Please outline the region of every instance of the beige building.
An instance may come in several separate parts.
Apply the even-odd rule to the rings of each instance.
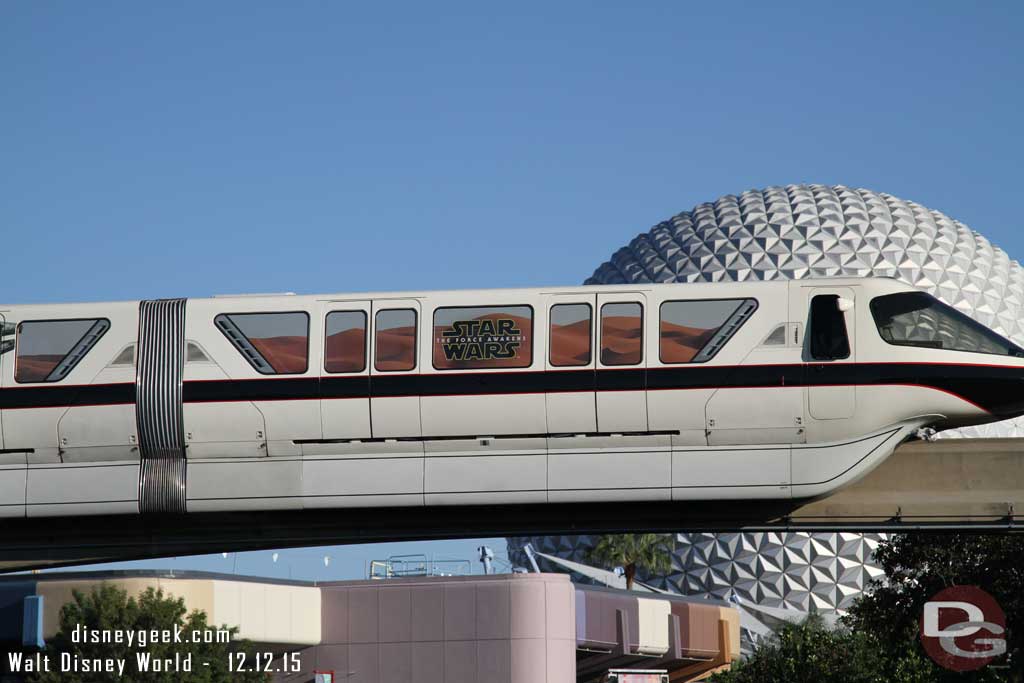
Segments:
[[[445,577],[416,577],[319,583],[280,581],[193,572],[119,571],[0,576],[0,642],[32,650],[32,645],[57,633],[61,606],[72,599],[73,590],[88,592],[102,583],[112,583],[136,595],[152,585],[184,599],[188,608],[206,611],[211,625],[238,626],[240,638],[251,640],[258,651],[274,653],[276,669],[286,661],[296,663],[297,671],[276,673],[276,679],[295,683],[315,680],[352,683],[558,683],[601,680],[608,669],[625,668],[667,671],[673,681],[693,680],[732,663],[739,655],[739,617],[728,604],[573,585],[563,574],[518,574]]]

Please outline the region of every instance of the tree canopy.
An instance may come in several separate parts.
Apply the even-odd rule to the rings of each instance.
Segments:
[[[209,626],[206,613],[196,610],[188,612],[183,599],[165,595],[161,589],[149,588],[136,598],[128,595],[127,591],[111,584],[103,584],[87,594],[74,590],[72,601],[62,606],[60,614],[60,630],[47,643],[44,652],[53,662],[50,671],[34,673],[27,678],[33,683],[173,683],[224,683],[265,681],[268,677],[261,673],[229,671],[229,657],[232,652],[250,649],[247,641],[233,641],[237,628],[219,627],[231,634],[230,642],[217,642],[217,635],[195,642],[191,635],[215,632],[217,628]],[[85,628],[93,633],[172,631],[180,628],[184,638],[182,643],[151,642],[144,647],[124,642],[94,642],[74,636],[76,629],[81,633]],[[125,658],[127,662],[123,676],[118,673],[61,671],[58,663],[63,653],[81,659]],[[193,667],[191,673],[174,670],[161,672],[139,671],[136,657],[138,653],[148,654],[152,659],[172,659],[192,655]]]
[[[672,545],[670,536],[662,534],[614,534],[602,536],[589,554],[591,561],[601,564],[610,569],[619,566],[623,567],[627,589],[631,589],[638,570],[645,570],[653,574],[665,574],[670,570]]]
[[[1024,575],[1020,566],[1024,553],[1024,536],[997,534],[963,534],[914,533],[894,535],[880,544],[873,556],[885,573],[885,577],[872,583],[868,591],[855,602],[837,628],[830,629],[814,614],[802,624],[786,624],[731,671],[718,674],[712,680],[716,683],[749,683],[772,680],[848,683],[979,683],[1024,681],[1024,627]],[[1007,655],[974,672],[953,672],[936,665],[923,650],[919,640],[919,626],[925,602],[941,590],[954,585],[976,585],[993,596],[1007,616]]]
[[[1024,562],[1024,536],[1004,534],[950,533],[915,533],[895,535],[879,545],[873,557],[885,573],[885,579],[873,583],[869,592],[853,605],[844,621],[850,628],[875,635],[886,657],[894,658],[907,649],[904,644],[913,642],[924,657],[918,641],[919,625],[925,603],[941,590],[954,585],[977,586],[994,597],[1005,613],[1007,620],[1007,656],[976,672],[956,673],[933,665],[931,681],[1024,681]]]
[[[902,664],[897,675],[889,671],[876,639],[870,635],[843,628],[829,628],[820,616],[813,614],[800,624],[786,624],[779,628],[768,641],[756,648],[752,656],[734,665],[731,671],[720,673],[712,678],[713,683],[761,683],[767,681],[785,681],[789,683],[931,683],[927,665],[920,657],[912,657]]]

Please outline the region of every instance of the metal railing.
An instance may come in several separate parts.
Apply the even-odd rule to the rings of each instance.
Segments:
[[[472,566],[470,560],[442,559],[435,559],[424,554],[411,554],[409,555],[395,555],[383,560],[374,560],[369,563],[367,573],[367,579],[385,579],[406,577],[445,576],[459,576],[470,575]]]

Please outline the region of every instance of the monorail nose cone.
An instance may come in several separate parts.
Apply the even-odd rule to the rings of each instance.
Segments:
[[[1010,418],[1024,416],[1024,361],[1020,366],[990,368],[978,367],[972,383],[974,386],[969,389],[973,395],[968,398],[992,414],[1002,418]]]
[[[963,416],[967,424],[976,424],[979,418],[984,422],[991,422],[993,417],[1000,420],[1024,416],[1024,360],[1015,357],[978,355],[978,360],[974,362],[934,363],[924,363],[914,364],[911,381],[951,395],[977,409]],[[950,416],[951,423],[960,423],[957,418]]]

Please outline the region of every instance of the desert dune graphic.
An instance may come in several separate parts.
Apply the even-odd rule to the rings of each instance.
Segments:
[[[601,362],[605,365],[636,365],[642,361],[642,322],[639,316],[606,316],[602,318],[601,333]]]
[[[564,325],[552,324],[550,332],[550,363],[555,366],[576,366],[589,364],[591,356],[591,320],[586,319]]]
[[[689,363],[710,340],[719,328],[697,328],[674,324],[662,320],[660,327],[660,354],[662,363]]]
[[[17,359],[17,365],[15,379],[19,382],[38,382],[45,381],[49,374],[54,370],[64,357],[64,354],[43,354],[39,355],[19,355]]]
[[[377,329],[376,334],[375,369],[383,371],[403,371],[412,370],[415,366],[415,358],[416,328],[412,325],[383,329]]]
[[[360,372],[365,369],[365,355],[366,333],[364,327],[356,327],[326,336],[325,349],[325,371],[332,373],[347,373]]]
[[[250,341],[256,349],[278,374],[296,374],[306,372],[308,356],[308,339],[304,336],[278,336],[262,338],[251,338]]]

